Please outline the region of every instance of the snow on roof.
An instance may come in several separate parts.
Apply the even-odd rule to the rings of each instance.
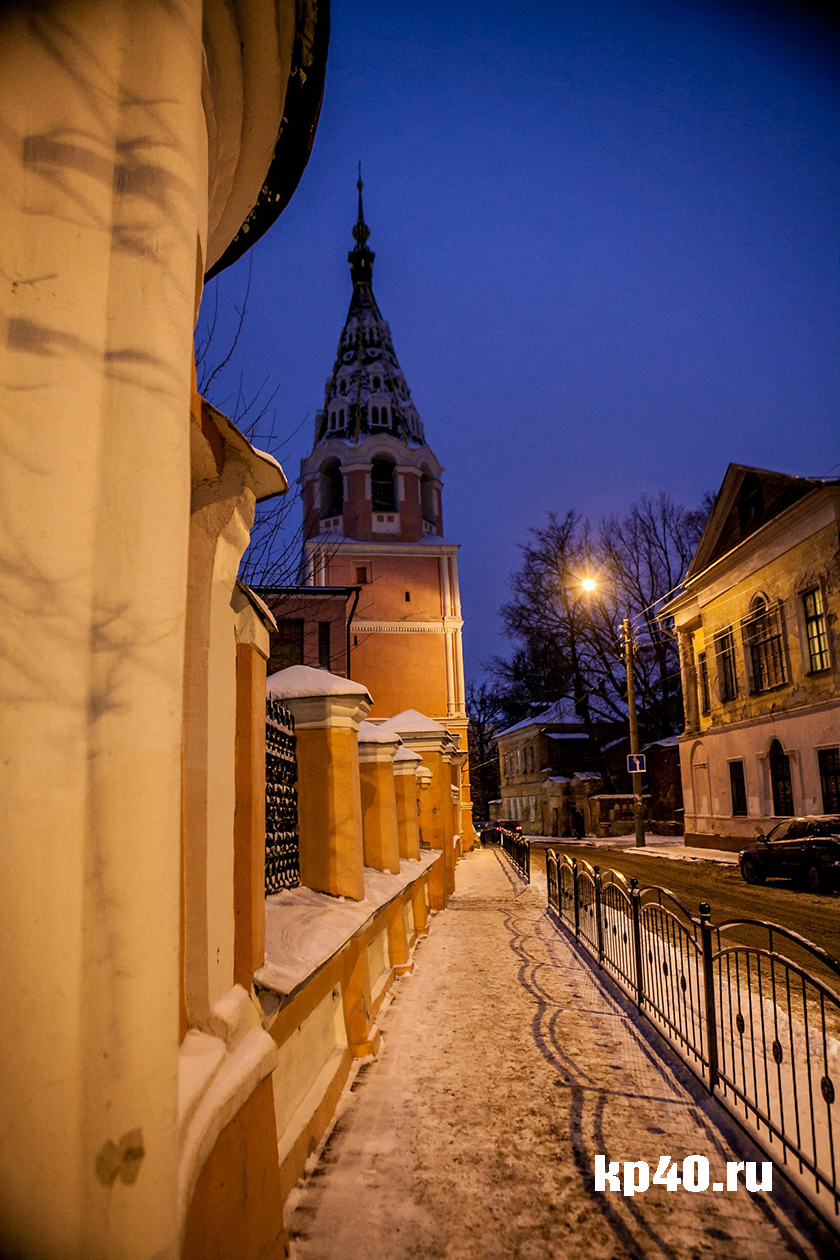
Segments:
[[[419,754],[404,745],[401,745],[397,750],[394,756],[394,761],[415,761],[419,762],[423,760]]]
[[[532,716],[512,725],[499,733],[501,735],[506,735],[518,730],[537,725],[581,725],[581,718],[570,708],[571,700],[561,700],[551,705]]]
[[[547,738],[553,740],[564,740],[587,739],[590,737],[584,732],[549,732],[545,734]]]
[[[270,675],[266,682],[267,693],[280,699],[310,697],[329,695],[341,696],[358,695],[369,695],[367,688],[362,684],[346,678],[335,675],[325,670],[302,665],[295,665]]]
[[[414,709],[407,709],[381,723],[380,727],[397,733],[401,735],[426,733],[450,735],[444,726]]]
[[[282,995],[290,994],[331,957],[373,916],[380,907],[396,896],[440,857],[440,850],[422,852],[419,860],[401,859],[399,875],[368,868],[364,870],[365,898],[359,901],[337,898],[302,887],[284,890],[265,899],[266,943],[265,963],[255,973],[256,983]]]
[[[601,745],[601,752],[606,751],[620,744],[629,740],[629,735],[623,735],[623,736]]]
[[[575,771],[572,777],[582,782],[601,780],[602,776],[599,772],[593,771]]]
[[[362,721],[359,726],[358,736],[359,742],[388,744],[394,746],[399,744],[399,735],[367,721]]]
[[[571,782],[570,778],[562,776],[550,776],[548,781],[552,783],[559,784],[568,784]]]
[[[678,740],[677,736],[670,736],[654,741],[645,745],[642,751],[646,751],[648,748],[657,747],[667,748],[678,747]]]

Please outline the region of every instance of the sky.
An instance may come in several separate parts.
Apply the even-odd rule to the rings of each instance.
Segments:
[[[361,161],[375,292],[432,449],[444,465],[444,534],[458,544],[467,678],[480,679],[484,660],[507,651],[497,614],[530,528],[572,507],[595,522],[663,489],[688,508],[718,488],[730,460],[800,475],[840,475],[840,298],[838,294],[840,153],[837,33],[805,9],[763,0],[550,0],[334,0],[325,97],[312,155],[296,194],[274,228],[206,290],[202,319],[219,294],[215,345],[224,349],[251,275],[243,335],[212,399],[232,415],[240,379],[246,396],[268,381],[280,440],[271,447],[293,481],[308,450],[352,292],[347,261],[356,209],[357,162]]]

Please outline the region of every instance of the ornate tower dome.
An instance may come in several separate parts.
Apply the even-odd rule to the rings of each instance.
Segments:
[[[323,409],[317,413],[313,449],[302,463],[305,514],[304,533],[306,540],[328,537],[367,542],[387,534],[402,542],[414,542],[442,536],[440,464],[426,443],[423,427],[395,353],[389,327],[380,311],[371,284],[374,255],[367,244],[370,233],[363,214],[362,181],[358,179],[358,219],[353,229],[354,247],[348,254],[353,288],[348,314],[341,334],[333,371],[327,382]]]
[[[350,308],[340,339],[333,372],[327,383],[324,407],[316,416],[315,444],[336,437],[356,444],[369,435],[389,434],[408,445],[421,446],[425,443],[423,428],[395,353],[389,327],[382,316],[372,290],[371,277],[375,255],[368,247],[369,229],[364,220],[362,200],[362,182],[358,180],[358,217],[352,233],[356,244],[348,255],[353,286]]]

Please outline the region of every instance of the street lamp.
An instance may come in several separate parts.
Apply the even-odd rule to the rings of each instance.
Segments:
[[[638,728],[635,697],[635,687],[632,638],[629,618],[625,617],[622,621],[622,637],[626,672],[630,757],[634,764],[638,764],[639,750]],[[646,847],[642,793],[642,771],[632,770],[633,803],[635,842],[636,847]],[[590,577],[581,580],[582,589],[589,592],[594,591],[597,586],[596,580]]]

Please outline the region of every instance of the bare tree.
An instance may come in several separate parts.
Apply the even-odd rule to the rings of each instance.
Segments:
[[[239,365],[246,336],[252,260],[249,254],[248,272],[241,299],[232,303],[235,318],[229,331],[222,334],[220,315],[226,304],[220,297],[220,275],[207,286],[195,339],[196,374],[198,391],[228,417],[254,446],[281,461],[283,452],[310,418],[307,414],[291,431],[283,433],[275,404],[282,384],[267,373],[257,385],[247,379],[245,372]],[[299,487],[293,479],[286,494],[257,505],[250,543],[240,567],[240,577],[247,585],[277,587],[292,586],[302,582],[301,564],[306,526],[301,509]]]
[[[567,698],[591,735],[597,723],[626,720],[626,683],[621,651],[621,619],[628,616],[633,628],[639,719],[644,737],[657,738],[674,733],[681,721],[678,656],[673,638],[656,620],[656,610],[682,579],[706,519],[708,503],[693,513],[679,506],[665,493],[654,500],[644,495],[623,518],[607,518],[594,533],[587,521],[571,510],[562,518],[550,513],[546,525],[532,529],[520,568],[511,579],[513,597],[500,611],[514,649],[510,658],[490,661],[489,670],[499,681],[503,701],[512,718],[518,708],[522,716],[552,702]],[[594,590],[587,594],[582,585],[584,578],[594,579]]]
[[[466,706],[469,719],[468,744],[470,763],[470,775],[474,814],[477,820],[487,819],[489,815],[488,802],[498,797],[500,790],[500,782],[496,736],[502,724],[503,710],[497,693],[486,681],[479,684],[469,682],[466,691]]]

